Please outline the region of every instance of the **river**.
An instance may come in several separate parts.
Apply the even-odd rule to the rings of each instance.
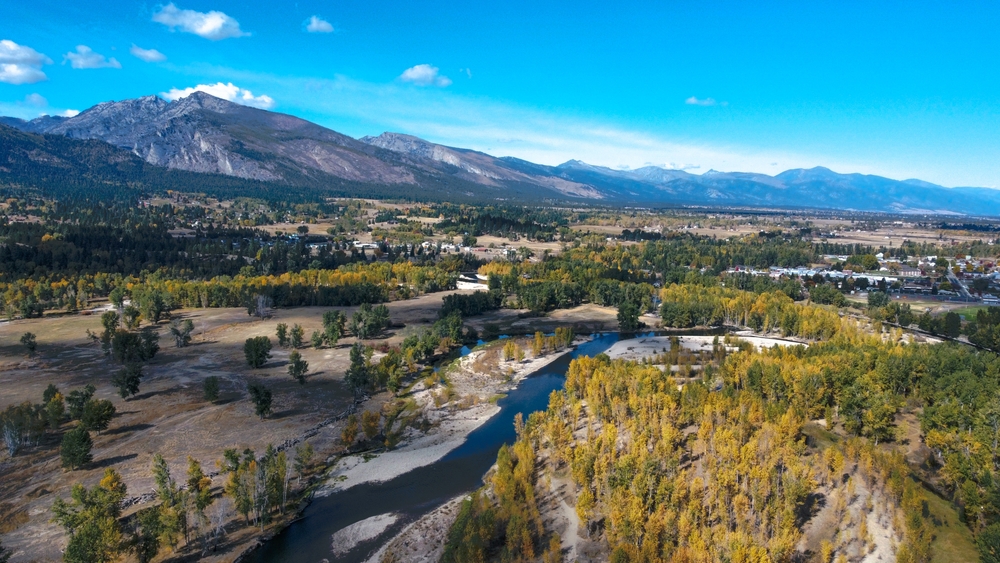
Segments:
[[[474,491],[482,485],[482,478],[495,461],[498,450],[505,443],[513,442],[515,435],[513,420],[517,413],[529,414],[547,408],[550,393],[563,387],[566,373],[573,357],[598,355],[619,340],[619,333],[596,334],[592,339],[526,378],[499,403],[501,411],[471,433],[463,444],[435,463],[414,470],[385,482],[360,484],[324,497],[316,498],[305,510],[302,517],[254,552],[247,560],[260,563],[315,562],[326,560],[351,563],[364,561],[378,548],[401,531],[406,525],[460,494]],[[378,537],[361,543],[344,555],[335,558],[331,550],[331,538],[333,533],[361,520],[387,513],[394,513],[400,516],[399,520]],[[709,334],[692,331],[683,334]]]

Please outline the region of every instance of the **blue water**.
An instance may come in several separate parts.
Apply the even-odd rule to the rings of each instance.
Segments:
[[[616,332],[599,335],[525,379],[506,397],[499,401],[500,412],[470,434],[465,443],[434,464],[422,467],[383,483],[361,484],[316,500],[305,510],[302,518],[291,525],[255,552],[249,560],[257,562],[319,562],[325,559],[349,562],[363,561],[378,547],[401,530],[404,526],[456,496],[473,491],[482,485],[482,478],[495,461],[498,450],[515,439],[513,421],[516,414],[521,412],[526,419],[531,413],[547,408],[550,393],[563,387],[568,366],[572,359],[582,355],[593,356],[606,350],[620,338]],[[331,537],[334,532],[363,519],[390,512],[401,514],[401,519],[378,538],[362,544],[344,556],[337,558],[331,553]]]

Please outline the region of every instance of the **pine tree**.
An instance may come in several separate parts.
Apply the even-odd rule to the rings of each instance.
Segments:
[[[82,424],[79,424],[64,435],[60,448],[60,455],[63,467],[72,470],[78,469],[92,460],[91,450],[93,443],[88,431]]]
[[[299,352],[293,349],[289,357],[288,371],[289,375],[301,384],[305,384],[305,376],[308,371],[308,362],[304,360]]]

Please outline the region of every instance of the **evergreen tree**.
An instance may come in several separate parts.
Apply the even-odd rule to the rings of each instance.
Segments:
[[[205,400],[211,402],[218,400],[219,394],[219,378],[216,376],[208,376],[203,382],[203,395]]]
[[[308,370],[308,362],[304,360],[299,352],[293,349],[289,357],[288,372],[291,377],[295,379],[301,384],[305,384],[305,376]]]
[[[261,368],[270,359],[271,343],[268,337],[263,336],[249,338],[245,341],[244,350],[247,363],[251,368]]]
[[[271,413],[272,399],[272,392],[262,384],[258,383],[251,383],[248,387],[248,391],[255,408],[255,412],[262,420]]]
[[[93,443],[88,431],[82,424],[79,424],[64,435],[60,448],[60,456],[63,467],[72,470],[78,469],[92,460],[91,450]]]

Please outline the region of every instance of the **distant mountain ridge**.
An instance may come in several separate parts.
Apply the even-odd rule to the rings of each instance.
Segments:
[[[788,170],[774,176],[756,173],[710,171],[700,175],[653,166],[621,171],[574,160],[553,167],[510,157],[496,157],[473,150],[440,145],[409,135],[387,132],[377,136],[356,139],[293,116],[247,107],[198,92],[170,103],[155,96],[99,104],[71,118],[43,116],[30,121],[0,116],[0,123],[28,133],[58,135],[73,139],[103,141],[128,150],[151,165],[182,171],[225,175],[250,180],[308,188],[346,182],[375,187],[421,199],[468,198],[482,200],[574,202],[616,205],[669,205],[786,207],[943,214],[1000,215],[1000,190],[981,188],[946,188],[916,179],[899,181],[872,175],[840,174],[823,167]]]

